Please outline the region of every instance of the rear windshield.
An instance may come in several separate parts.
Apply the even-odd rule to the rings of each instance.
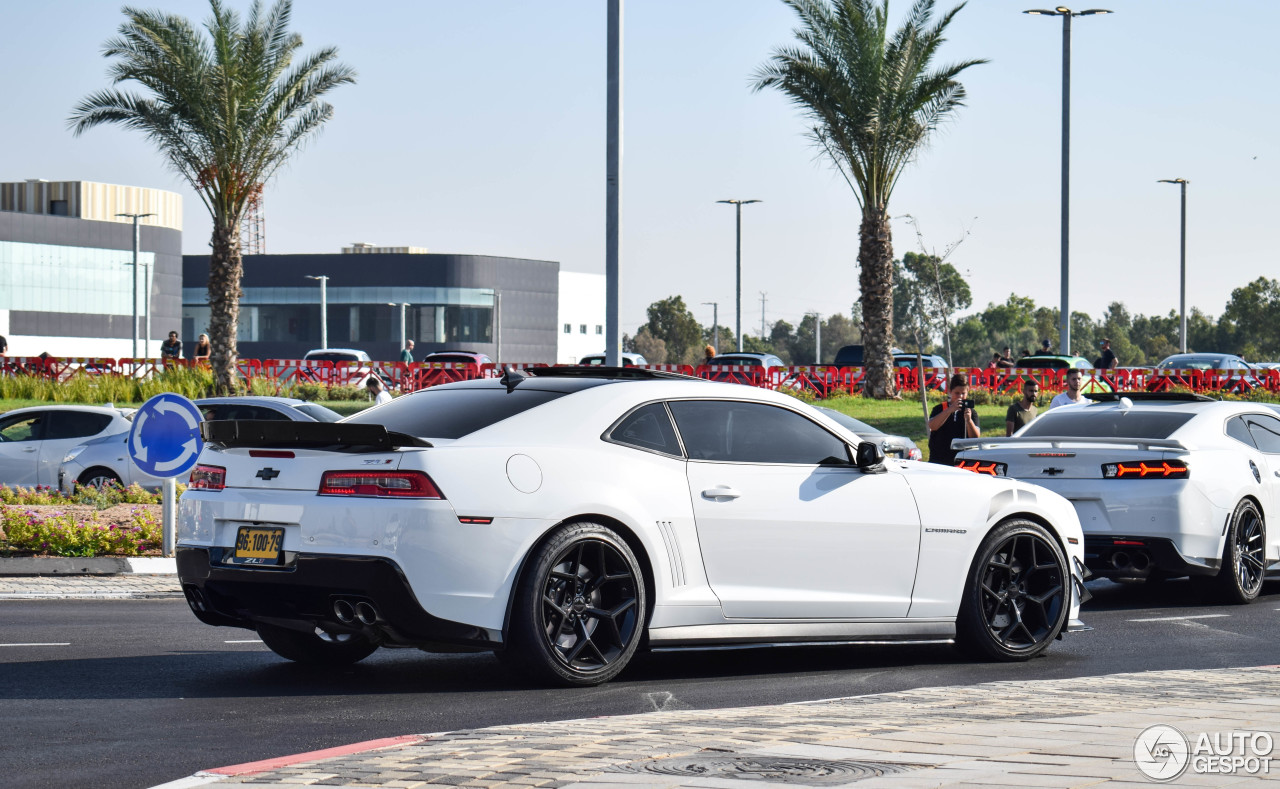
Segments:
[[[340,362],[353,361],[364,361],[355,354],[347,353],[340,353],[327,352],[323,353],[308,353],[305,360],[316,361]]]
[[[1071,363],[1067,360],[1061,359],[1041,357],[1028,357],[1017,360],[1014,367],[1029,369],[1062,369],[1071,367]]]
[[[1226,365],[1224,359],[1191,359],[1184,358],[1166,361],[1160,364],[1158,369],[1195,369],[1200,370],[1221,369],[1225,369]]]
[[[707,364],[714,365],[760,366],[764,363],[761,359],[754,357],[740,357],[716,356],[707,361]]]
[[[1131,411],[1126,414],[1114,409],[1099,410],[1072,407],[1060,412],[1051,412],[1034,421],[1018,435],[1025,437],[1046,436],[1060,436],[1078,438],[1099,437],[1154,439],[1165,439],[1195,416],[1191,413],[1167,411]]]
[[[479,362],[475,357],[455,354],[435,354],[427,356],[423,360],[424,363],[456,363],[475,364]]]
[[[433,388],[408,396],[397,398],[385,405],[359,413],[346,419],[345,423],[381,424],[391,431],[417,437],[457,439],[565,395],[567,393],[518,388],[510,392],[503,388]]]
[[[309,403],[295,405],[294,408],[320,422],[338,422],[343,416],[323,406]]]

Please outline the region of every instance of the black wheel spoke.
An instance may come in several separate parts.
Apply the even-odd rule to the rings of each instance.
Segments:
[[[1026,598],[1041,606],[1052,597],[1059,595],[1062,592],[1063,588],[1060,583],[1044,593],[1040,595],[1030,595]]]
[[[978,582],[979,593],[987,602],[983,604],[987,626],[992,636],[1006,648],[1021,650],[1037,647],[1049,637],[1064,605],[1064,572],[1058,552],[1043,538],[1035,534],[1023,533],[1013,535],[991,549],[987,559],[987,572]]]

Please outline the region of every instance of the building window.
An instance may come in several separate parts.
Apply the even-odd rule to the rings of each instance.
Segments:
[[[587,326],[586,324],[582,324],[581,326],[580,324],[580,333],[583,334],[587,334]]]
[[[571,324],[566,323],[565,325],[564,323],[564,333],[569,334],[572,332],[572,328]]]
[[[57,216],[69,216],[68,204],[68,200],[51,200],[49,204],[49,214]]]
[[[595,330],[595,334],[599,335],[603,334],[603,326],[601,325],[596,325]]]

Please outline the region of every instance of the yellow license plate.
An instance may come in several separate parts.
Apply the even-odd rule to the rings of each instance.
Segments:
[[[278,562],[283,546],[284,528],[239,527],[235,548],[235,559],[267,560]]]

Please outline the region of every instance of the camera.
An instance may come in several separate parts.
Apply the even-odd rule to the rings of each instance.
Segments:
[[[976,406],[975,400],[971,399],[964,399],[961,403],[961,407],[967,409],[974,409]]]

